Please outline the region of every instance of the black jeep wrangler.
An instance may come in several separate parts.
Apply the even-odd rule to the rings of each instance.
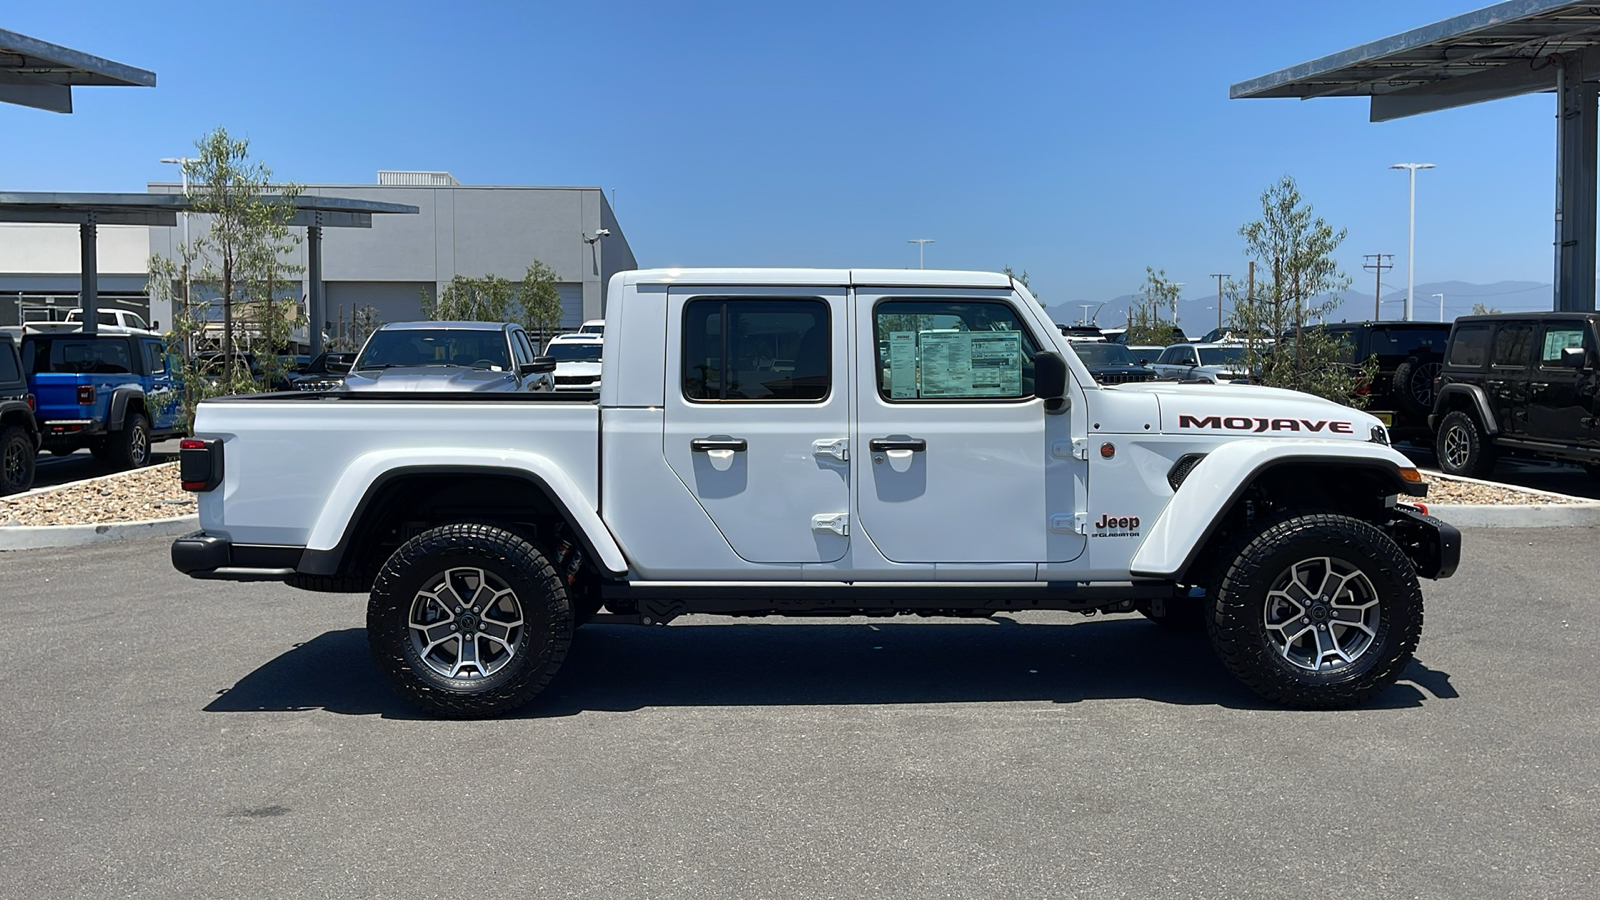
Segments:
[[[1596,337],[1600,314],[1551,312],[1503,314],[1462,317],[1454,323],[1437,387],[1437,396],[1430,422],[1436,431],[1435,447],[1441,471],[1464,476],[1486,476],[1502,453],[1582,463],[1592,476],[1600,477],[1600,430],[1596,421],[1600,371]]]
[[[34,414],[35,401],[29,390],[22,368],[18,349],[10,334],[0,332],[0,496],[28,490],[33,484],[36,457],[40,444],[40,433]]]
[[[1367,389],[1368,403],[1364,410],[1382,419],[1395,439],[1427,439],[1431,434],[1426,420],[1434,408],[1434,382],[1439,373],[1451,325],[1446,323],[1387,321],[1366,321],[1323,325],[1324,332],[1347,345],[1342,361],[1352,366],[1376,357],[1378,369]]]

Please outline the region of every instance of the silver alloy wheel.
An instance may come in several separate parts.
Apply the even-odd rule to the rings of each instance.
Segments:
[[[1470,457],[1472,445],[1471,437],[1466,426],[1459,424],[1454,424],[1447,429],[1444,436],[1444,461],[1452,470],[1459,471],[1465,468]]]
[[[439,573],[427,581],[412,602],[408,623],[412,645],[422,660],[433,672],[448,678],[484,678],[499,671],[514,659],[524,625],[522,605],[510,585],[493,573],[477,567],[455,567]]]
[[[1375,645],[1382,612],[1378,594],[1369,577],[1357,566],[1339,558],[1319,557],[1299,561],[1281,572],[1267,594],[1262,617],[1270,643],[1285,660],[1300,669],[1314,672],[1325,671],[1353,663]]]
[[[129,455],[134,467],[142,467],[148,462],[150,451],[148,433],[141,421],[136,421],[132,427],[132,432],[129,437],[130,443],[130,451]]]

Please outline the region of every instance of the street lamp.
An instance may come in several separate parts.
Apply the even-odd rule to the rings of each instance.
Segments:
[[[1176,327],[1179,323],[1178,302],[1180,298],[1181,288],[1187,283],[1181,282],[1172,282],[1176,289],[1173,294],[1172,301],[1173,323]]]
[[[1439,320],[1442,324],[1445,320],[1444,313],[1444,293],[1435,293],[1431,295],[1439,300]]]
[[[190,249],[189,212],[186,208],[182,213],[183,233],[183,245],[181,265],[182,271],[184,314],[190,315],[190,290],[189,261]],[[179,166],[182,179],[182,192],[187,205],[189,194],[187,174],[187,165],[195,160],[187,157],[177,158],[168,157],[158,160],[164,164],[173,164]]]
[[[923,269],[924,252],[926,244],[935,242],[935,239],[909,239],[907,243],[916,243],[919,247],[919,269]]]
[[[1415,177],[1417,169],[1430,169],[1436,166],[1430,163],[1401,163],[1392,165],[1390,169],[1404,169],[1409,171],[1410,191],[1410,215],[1408,261],[1408,286],[1403,315],[1403,321],[1411,321],[1413,316],[1415,260]]]

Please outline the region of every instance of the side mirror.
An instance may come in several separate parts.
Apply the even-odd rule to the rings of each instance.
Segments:
[[[160,321],[154,321],[150,323],[150,330],[160,332]]]
[[[1039,351],[1033,358],[1035,368],[1034,377],[1035,394],[1045,401],[1045,407],[1048,412],[1057,412],[1066,408],[1067,364],[1061,355],[1052,351]]]
[[[519,373],[523,375],[534,374],[541,374],[554,372],[556,368],[556,360],[548,356],[539,356],[534,358],[532,362],[519,366]]]
[[[1561,366],[1570,368],[1579,369],[1583,368],[1586,362],[1587,356],[1585,349],[1580,347],[1569,347],[1561,350]]]

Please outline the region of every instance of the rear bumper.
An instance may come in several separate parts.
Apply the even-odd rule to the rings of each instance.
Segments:
[[[245,581],[285,581],[295,574],[305,548],[295,546],[234,544],[225,538],[200,531],[175,539],[171,549],[172,566],[180,572],[198,579]]]

